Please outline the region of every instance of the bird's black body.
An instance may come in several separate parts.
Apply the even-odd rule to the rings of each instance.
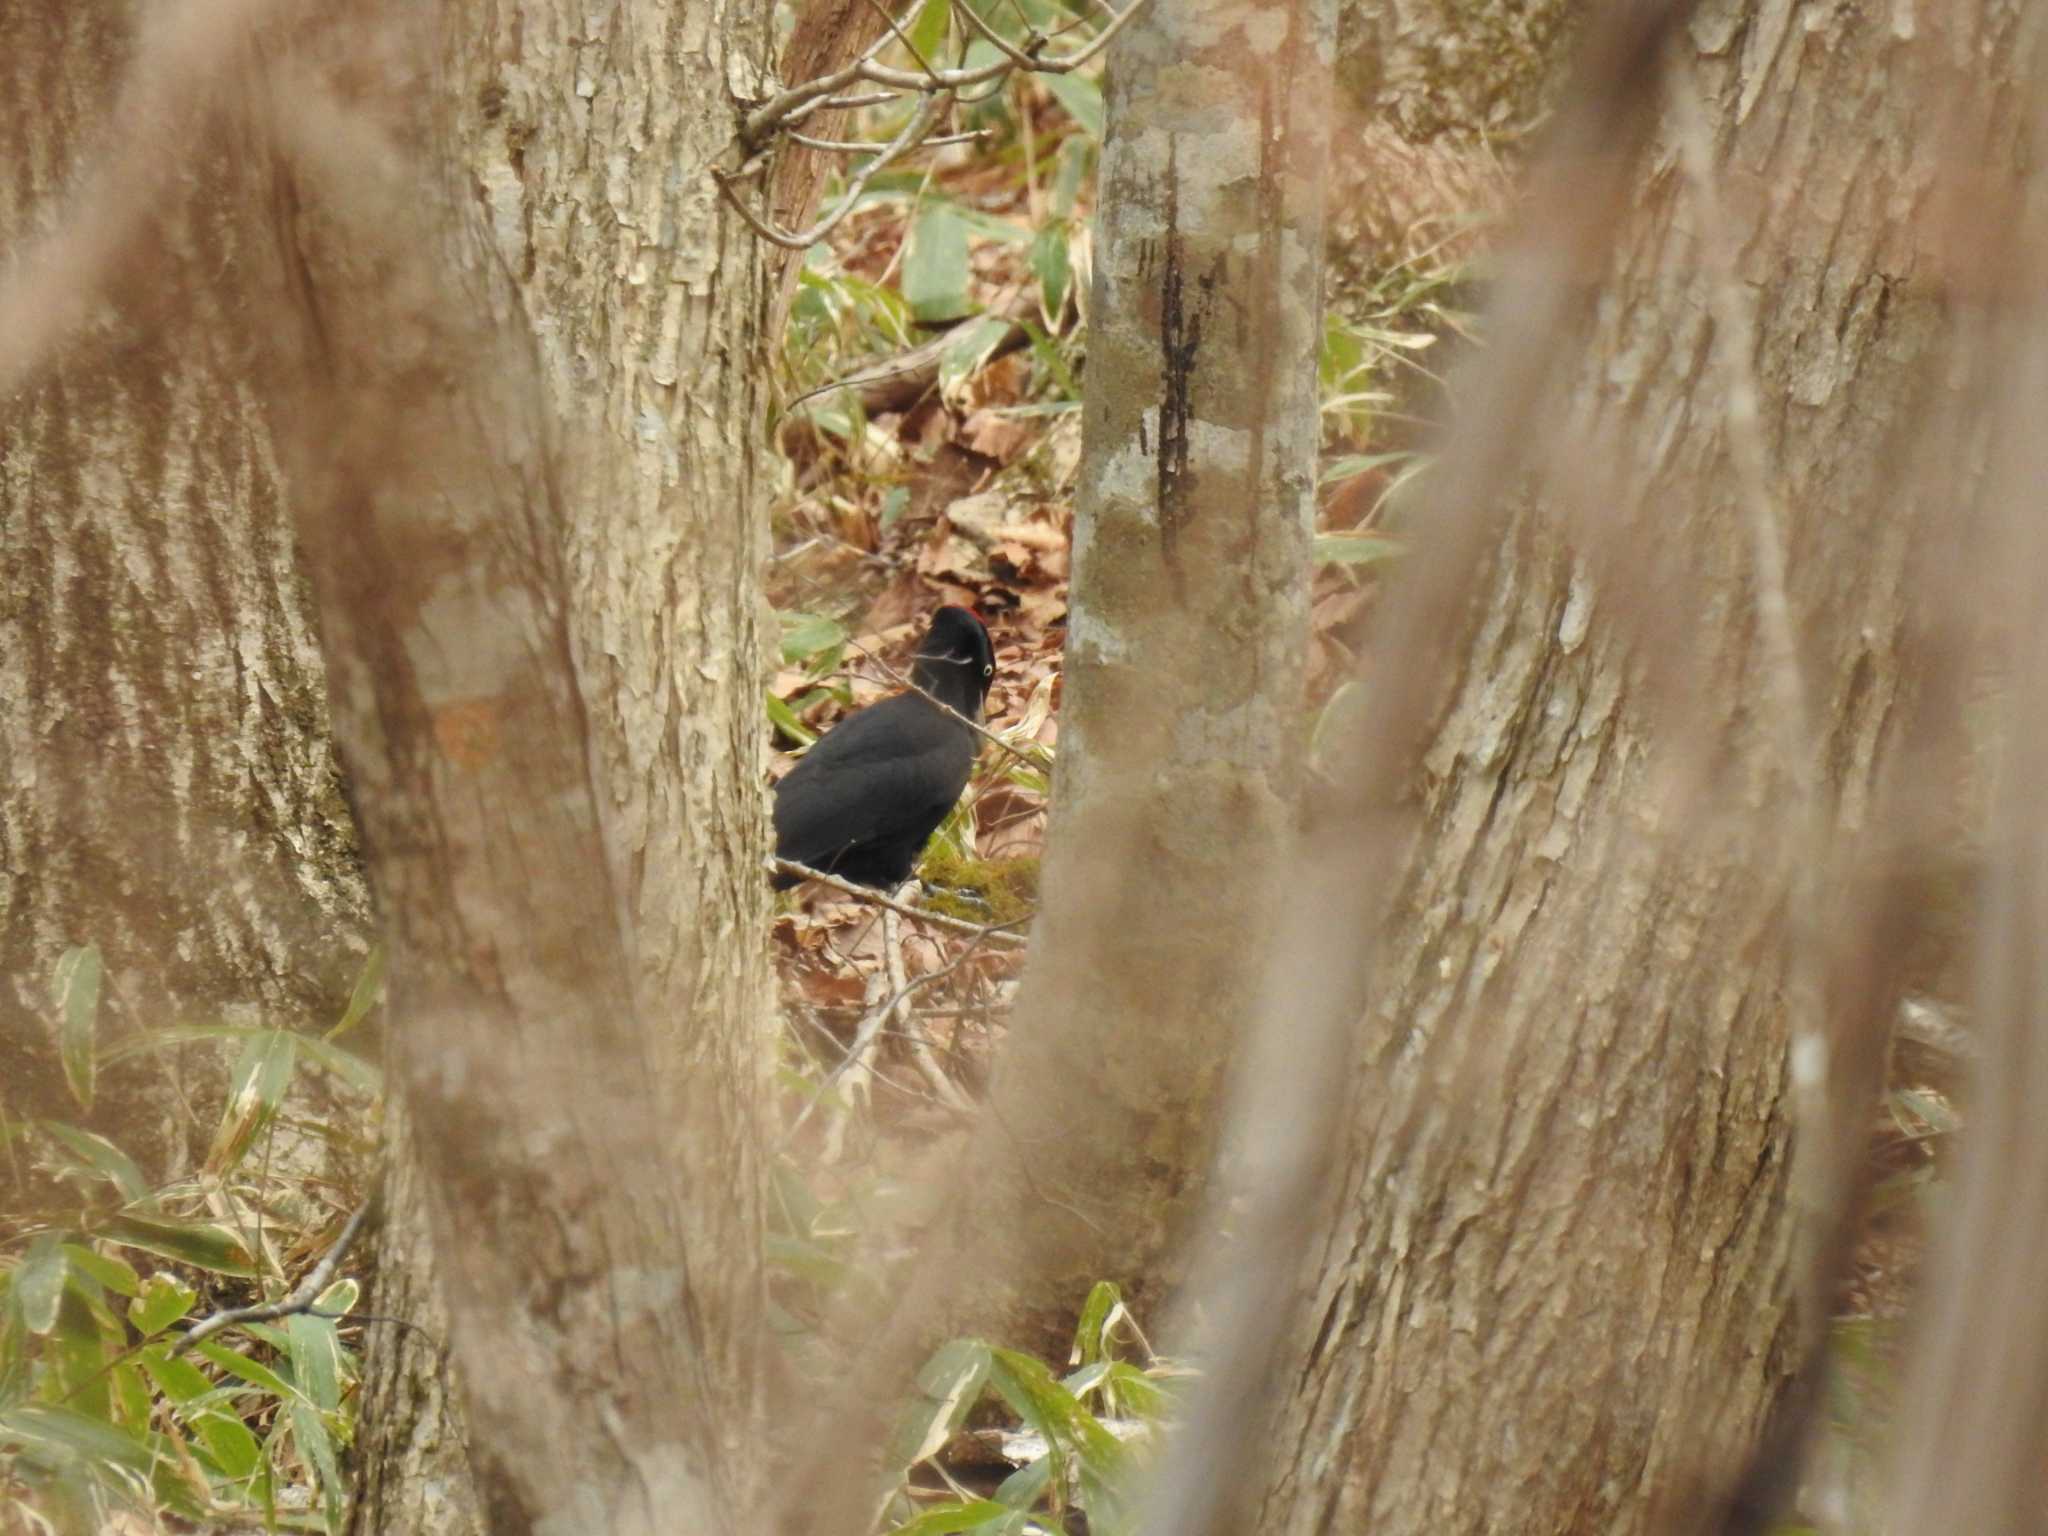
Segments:
[[[928,693],[968,719],[978,721],[993,674],[993,651],[986,628],[970,610],[950,606],[939,609],[918,649],[911,676],[920,689],[885,699],[850,716],[820,738],[777,785],[774,813],[778,857],[877,888],[891,888],[909,877],[925,844],[964,790],[980,745],[975,731],[925,698]],[[781,874],[774,882],[779,889],[796,883],[796,877]]]

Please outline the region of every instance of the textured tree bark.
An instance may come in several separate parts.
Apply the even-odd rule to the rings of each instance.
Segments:
[[[1555,106],[1571,45],[1589,8],[1582,0],[1344,0],[1339,11],[1336,75],[1339,117],[1332,139],[1331,256],[1341,269],[1361,264],[1372,276],[1400,259],[1436,263],[1484,235],[1489,220],[1505,211],[1513,192],[1515,160],[1531,129]]]
[[[354,1536],[417,1532],[445,1536],[480,1536],[485,1529],[458,1381],[451,1371],[450,1314],[439,1292],[443,1266],[436,1260],[421,1162],[404,1098],[393,1095],[386,1104],[380,1211],[373,1285],[363,1308],[380,1320],[365,1327],[366,1364],[358,1413],[348,1530]]]
[[[1291,839],[1306,623],[1307,549],[1319,424],[1315,391],[1331,10],[1310,0],[1148,8],[1111,46],[1071,628],[1067,645],[1059,781],[1032,961],[974,1164],[982,1173],[963,1220],[967,1253],[997,1254],[976,1322],[1008,1341],[1055,1348],[1092,1281],[1115,1278],[1143,1309],[1170,1287],[1212,1155],[1218,1097],[1276,899],[1282,852]]]
[[[1934,101],[1998,102],[2010,88],[2015,6],[1989,0],[1934,15],[1713,5],[1694,16],[1681,62],[1703,96],[1744,303],[1755,305],[1755,423],[1783,533],[1786,601],[1810,726],[1796,767],[1782,747],[1784,682],[1768,629],[1773,590],[1753,547],[1740,462],[1745,418],[1715,362],[1713,275],[1673,147],[1657,155],[1593,315],[1577,374],[1543,432],[1540,494],[1494,550],[1458,628],[1457,663],[1421,767],[1418,832],[1398,867],[1373,872],[1392,903],[1368,972],[1360,1081],[1308,1309],[1274,1443],[1283,1448],[1259,1530],[1636,1531],[1697,1519],[1796,1364],[1786,1058],[1795,946],[1812,938],[1797,865],[1868,841],[1874,785],[1913,696],[1907,613],[1913,561],[1932,531],[1891,496],[1904,445],[1941,382],[1947,335],[1927,226],[1942,153],[2011,157],[2010,118],[1990,142],[1946,145],[1924,127]],[[1782,806],[1804,773],[1822,786],[1826,837],[1817,848]],[[1621,508],[1562,521],[1548,508]],[[1403,666],[1397,635],[1375,670]]]
[[[392,948],[394,1042],[468,1405],[480,1499],[491,1529],[626,1531],[739,1526],[757,1499],[760,1275],[757,1105],[764,1062],[766,911],[758,740],[754,369],[766,286],[759,247],[729,229],[706,171],[732,138],[731,81],[758,72],[764,15],[744,6],[616,7],[598,23],[558,5],[427,8],[356,5],[272,77],[289,175],[277,208],[299,350],[292,464],[321,601],[336,711]],[[391,1460],[394,1501],[359,1518],[358,1529],[406,1529],[408,1448],[436,1429],[395,1419],[366,1454]],[[375,1381],[373,1400],[436,1406]]]
[[[637,0],[594,16],[570,0],[507,0],[492,10],[450,9],[445,99],[454,109],[459,158],[499,260],[515,277],[562,453],[561,515],[579,696],[590,725],[600,817],[635,990],[672,1096],[665,1157],[689,1182],[682,1209],[693,1284],[716,1301],[704,1367],[726,1421],[746,1426],[759,1408],[761,1125],[775,1027],[764,878],[763,665],[772,648],[759,580],[768,550],[761,476],[772,338],[764,331],[776,257],[723,206],[708,170],[733,152],[735,92],[764,77],[771,39],[763,0]]]
[[[1383,121],[1411,145],[1446,139],[1471,147],[1487,139],[1512,142],[1524,136],[1554,102],[1565,74],[1559,69],[1588,9],[1585,0],[1346,0],[1340,10],[1337,85],[1346,100],[1366,118]]]
[[[0,1078],[10,1114],[79,1115],[64,1092],[47,1030],[51,970],[65,946],[94,941],[106,957],[108,1032],[248,1010],[268,1024],[331,1023],[367,944],[367,894],[329,732],[324,676],[263,400],[249,385],[238,315],[241,267],[264,253],[235,215],[221,132],[204,139],[192,173],[158,209],[149,249],[131,258],[66,355],[0,404]],[[129,7],[36,2],[0,11],[0,249],[16,252],[67,215],[72,187],[105,157],[107,125],[138,25]],[[164,1061],[151,1057],[112,1070],[102,1082],[101,1123],[133,1151]],[[167,252],[206,250],[206,263],[181,262]]]

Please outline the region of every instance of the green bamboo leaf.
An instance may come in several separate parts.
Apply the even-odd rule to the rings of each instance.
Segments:
[[[142,1371],[132,1362],[124,1362],[114,1367],[109,1374],[111,1396],[115,1420],[118,1427],[131,1435],[146,1431],[150,1423],[154,1408],[152,1396]]]
[[[209,1410],[196,1416],[191,1427],[222,1474],[238,1483],[248,1480],[256,1473],[261,1463],[261,1449],[255,1437],[245,1424],[228,1412]]]
[[[925,0],[905,32],[919,59],[934,67],[942,67],[941,51],[948,35],[951,12],[951,0]]]
[[[937,200],[924,207],[913,224],[900,278],[903,294],[917,319],[931,323],[962,318],[974,311],[969,296],[968,230],[957,209],[948,203]]]
[[[176,1407],[183,1411],[218,1391],[212,1381],[187,1358],[172,1355],[169,1343],[156,1343],[137,1351],[136,1361],[166,1398]]]
[[[101,1054],[103,1060],[110,1063],[133,1055],[160,1051],[189,1044],[247,1039],[268,1032],[267,1028],[223,1024],[189,1025],[168,1025],[136,1033],[106,1048]]]
[[[1104,126],[1104,112],[1101,91],[1096,82],[1078,73],[1063,73],[1040,76],[1041,81],[1092,142],[1101,143]]]
[[[1113,1317],[1121,1312],[1122,1300],[1119,1288],[1112,1282],[1098,1281],[1090,1289],[1076,1326],[1074,1345],[1069,1364],[1088,1364],[1102,1359],[1106,1353],[1105,1328]]]
[[[1014,247],[1026,246],[1033,237],[1030,228],[1012,219],[987,212],[964,203],[950,202],[950,206],[970,235]]]
[[[1365,565],[1380,563],[1398,557],[1406,547],[1399,541],[1377,535],[1343,532],[1316,534],[1313,543],[1313,558],[1318,564]]]
[[[1029,1524],[1028,1516],[1022,1511],[991,1500],[979,1499],[964,1503],[941,1506],[924,1512],[896,1529],[892,1536],[957,1536],[961,1533],[980,1533],[984,1536],[1008,1536],[1025,1531]]]
[[[790,611],[779,614],[781,625],[781,652],[785,665],[803,665],[814,672],[824,669],[814,665],[821,655],[830,653],[835,659],[826,663],[826,668],[836,664],[836,655],[844,646],[848,637],[843,625],[827,616],[798,611]]]
[[[135,1269],[119,1258],[97,1252],[80,1244],[66,1243],[63,1249],[73,1269],[83,1272],[108,1289],[130,1298],[139,1294],[141,1282]]]
[[[1120,1468],[1126,1459],[1124,1447],[1052,1374],[1044,1363],[1020,1352],[991,1348],[988,1381],[1011,1407],[1054,1448],[1069,1447],[1077,1451],[1085,1463],[1106,1474]]]
[[[297,1049],[312,1061],[314,1065],[336,1076],[358,1091],[373,1095],[382,1093],[383,1075],[379,1068],[348,1050],[319,1037],[303,1035],[297,1037]]]
[[[1034,237],[1030,253],[1031,268],[1039,283],[1042,313],[1049,325],[1056,325],[1064,310],[1071,279],[1070,229],[1065,219],[1054,219],[1044,225]]]
[[[942,1448],[973,1407],[989,1377],[990,1351],[980,1340],[959,1339],[940,1347],[920,1371],[917,1378],[918,1396],[906,1410],[890,1440],[888,1466],[895,1480]]]
[[[1319,483],[1326,486],[1343,482],[1375,469],[1415,457],[1411,450],[1398,450],[1380,453],[1345,455],[1332,460],[1321,472]]]
[[[999,1485],[993,1495],[998,1502],[1021,1511],[1030,1511],[1045,1496],[1053,1468],[1052,1457],[1040,1456],[1014,1472]]]
[[[939,383],[942,398],[951,398],[962,382],[973,377],[999,349],[1010,333],[1012,322],[1000,316],[984,315],[958,326],[949,336],[940,356]]]
[[[198,1435],[201,1444],[223,1475],[240,1483],[256,1473],[263,1457],[257,1441],[232,1408],[233,1390],[217,1386],[187,1359],[172,1356],[168,1345],[157,1343],[138,1352],[137,1362],[177,1411],[178,1417]]]
[[[128,1310],[129,1322],[146,1338],[152,1337],[188,1314],[197,1298],[196,1293],[168,1273],[160,1272],[150,1276],[141,1293],[131,1303]]]
[[[95,1040],[101,981],[101,956],[96,946],[88,945],[66,949],[55,971],[54,992],[58,1015],[59,1044],[64,1072],[72,1093],[82,1108],[90,1109],[93,1101],[96,1057]]]
[[[772,693],[764,690],[767,713],[771,723],[787,738],[800,746],[808,746],[817,739],[816,734],[808,729],[786,703]]]
[[[1094,153],[1093,143],[1084,137],[1070,135],[1062,144],[1057,158],[1050,203],[1052,213],[1058,218],[1069,219],[1074,213],[1080,189],[1085,181]]]
[[[285,1321],[294,1379],[316,1407],[331,1410],[339,1406],[341,1369],[340,1348],[335,1325],[332,1320],[296,1313]]]
[[[341,1018],[326,1035],[327,1041],[337,1039],[362,1021],[376,1004],[382,987],[386,963],[386,951],[382,943],[373,945],[355,982],[349,1001]]]
[[[276,1112],[288,1087],[296,1057],[297,1037],[289,1030],[273,1029],[248,1039],[230,1077],[229,1096],[205,1164],[209,1172],[220,1173],[236,1165],[261,1130]]]
[[[347,1278],[332,1283],[315,1298],[312,1308],[314,1314],[336,1321],[354,1311],[360,1300],[361,1288],[358,1280]]]
[[[68,1261],[61,1233],[44,1231],[35,1238],[13,1277],[13,1291],[25,1325],[37,1336],[48,1336],[56,1326],[68,1272]]]
[[[210,1338],[193,1347],[195,1352],[250,1385],[271,1393],[283,1401],[311,1406],[304,1393],[275,1372],[245,1355]]]
[[[126,1433],[106,1419],[63,1406],[24,1404],[0,1414],[0,1442],[59,1481],[69,1477],[85,1479],[84,1508],[104,1511],[104,1498],[94,1487],[117,1490],[125,1499],[146,1503],[153,1500],[159,1507],[188,1520],[206,1515],[209,1493],[174,1439],[161,1433]],[[77,1529],[98,1530],[101,1522],[95,1518]]]
[[[97,1235],[114,1243],[183,1262],[220,1274],[251,1279],[256,1271],[238,1237],[224,1228],[211,1223],[152,1220],[122,1214],[105,1220]]]
[[[302,1455],[315,1468],[331,1531],[340,1529],[342,1495],[345,1487],[341,1477],[336,1451],[321,1414],[301,1400],[292,1404],[291,1419],[295,1441]]]
[[[113,1185],[124,1201],[132,1203],[147,1200],[151,1189],[137,1166],[118,1146],[105,1137],[62,1121],[41,1121],[36,1124],[76,1160],[71,1169],[86,1178],[101,1178]]]
[[[1112,1361],[1099,1359],[1089,1364],[1081,1367],[1060,1378],[1062,1386],[1079,1401],[1109,1377]]]
[[[147,1475],[151,1471],[157,1455],[147,1437],[128,1434],[105,1420],[64,1407],[40,1404],[21,1404],[0,1414],[0,1441],[14,1439],[34,1445],[81,1455],[89,1460]]]
[[[1092,1391],[1102,1390],[1106,1413],[1129,1413],[1143,1420],[1157,1421],[1164,1418],[1174,1407],[1174,1399],[1158,1379],[1127,1361],[1101,1360],[1064,1378],[1062,1384],[1079,1400]]]

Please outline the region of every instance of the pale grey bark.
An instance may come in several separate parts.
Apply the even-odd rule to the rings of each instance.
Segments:
[[[965,1252],[999,1256],[973,1307],[998,1337],[1052,1347],[1093,1280],[1117,1279],[1146,1314],[1174,1281],[1214,1149],[1217,1101],[1283,884],[1298,771],[1308,543],[1319,427],[1315,383],[1332,10],[1314,0],[1149,7],[1111,46],[1070,634],[1066,645],[1060,764],[1033,957],[973,1163],[979,1174],[963,1223]]]
[[[1504,527],[1453,630],[1455,667],[1420,763],[1416,834],[1402,858],[1359,875],[1391,899],[1367,973],[1358,1096],[1333,1174],[1337,1214],[1316,1260],[1307,1327],[1279,1378],[1293,1385],[1274,1434],[1280,1464],[1256,1523],[1263,1531],[1647,1531],[1702,1518],[1797,1361],[1787,1037],[1818,1022],[1793,966],[1815,936],[1814,871],[1849,868],[1873,836],[1878,779],[1913,703],[1911,572],[1937,525],[1894,495],[1906,443],[1942,382],[1948,338],[1929,216],[1946,153],[2009,161],[2011,133],[1947,144],[1925,130],[1930,105],[1964,92],[1989,117],[2009,77],[2016,7],[1988,3],[1913,14],[1708,5],[1692,19],[1681,60],[1702,93],[1729,231],[1711,226],[1666,134],[1595,304],[1558,409],[1543,413],[1526,449],[1541,471],[1535,504]],[[1784,681],[1741,463],[1745,431],[1760,445],[1786,555],[1783,593],[1807,708],[1788,756]],[[1750,425],[1717,352],[1713,243],[1735,251],[1737,301],[1754,306],[1755,346],[1734,364],[1760,401]],[[1379,669],[1418,664],[1429,648],[1395,633],[1375,647]],[[1809,779],[1823,793],[1817,839],[1795,797]],[[1481,421],[1450,445],[1477,454],[1502,426]]]
[[[207,136],[198,169],[163,201],[148,249],[134,256],[66,355],[0,404],[0,1075],[10,1112],[78,1115],[57,1077],[47,1027],[51,970],[65,946],[96,942],[108,968],[106,1032],[232,1015],[280,1025],[332,1021],[363,954],[369,913],[350,816],[329,739],[325,681],[263,400],[248,380],[239,268],[264,252],[225,200],[220,133]],[[137,23],[130,7],[35,2],[0,10],[0,250],[19,251],[66,215],[74,188],[101,159]],[[101,1116],[133,1152],[145,1149],[139,1124],[164,1059],[152,1056],[109,1075]]]

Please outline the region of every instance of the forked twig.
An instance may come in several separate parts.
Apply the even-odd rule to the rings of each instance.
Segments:
[[[712,171],[722,194],[757,235],[782,249],[803,250],[821,240],[849,216],[874,176],[916,148],[964,142],[979,136],[969,133],[930,137],[940,115],[969,88],[989,84],[992,90],[1015,72],[1066,74],[1097,57],[1146,0],[1132,0],[1120,11],[1102,0],[1095,2],[1110,19],[1090,41],[1064,54],[1046,55],[1052,37],[1036,31],[1022,48],[1005,40],[962,0],[952,0],[952,9],[980,37],[992,44],[1001,56],[994,62],[974,67],[942,68],[926,59],[893,16],[872,0],[888,29],[850,64],[782,91],[747,113],[740,134],[746,161],[735,171]],[[831,152],[871,154],[832,209],[803,230],[784,229],[740,198],[736,185],[757,175],[775,141],[784,135],[809,148]],[[795,133],[795,126],[818,110],[880,105],[911,94],[923,102],[896,138],[883,145],[809,139]],[[882,64],[878,58],[889,43],[900,42],[919,66],[914,72]],[[844,96],[839,93],[858,82],[884,87],[881,91]]]
[[[331,1280],[334,1272],[358,1236],[373,1202],[366,1202],[351,1215],[333,1245],[293,1291],[280,1301],[222,1310],[211,1314],[185,1333],[171,1349],[171,1357],[176,1358],[227,1327],[244,1323],[269,1321],[311,1312],[315,1301]]]

